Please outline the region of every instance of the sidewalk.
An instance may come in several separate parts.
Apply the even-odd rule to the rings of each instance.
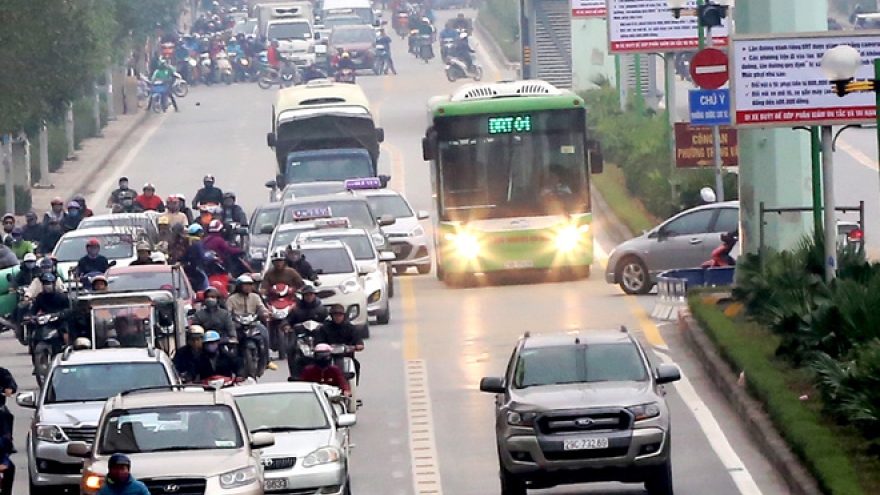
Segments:
[[[136,113],[119,115],[102,130],[103,137],[86,138],[81,144],[81,148],[76,153],[77,160],[64,162],[61,168],[55,172],[49,174],[49,181],[54,187],[45,189],[33,187],[31,191],[33,202],[33,209],[40,217],[49,209],[52,198],[59,196],[67,201],[77,194],[89,195],[99,186],[103,171],[112,161],[122,159],[118,152],[136,132],[150,117],[150,113],[138,108]],[[96,205],[89,205],[94,210]]]

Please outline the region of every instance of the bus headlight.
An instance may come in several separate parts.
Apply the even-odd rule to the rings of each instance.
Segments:
[[[480,244],[478,240],[474,235],[467,232],[460,232],[458,233],[447,233],[445,236],[446,240],[450,241],[458,254],[467,258],[474,258],[480,253]]]
[[[570,252],[579,246],[582,234],[589,230],[589,224],[585,224],[580,226],[569,225],[561,229],[556,236],[556,246],[558,250],[565,252]]]

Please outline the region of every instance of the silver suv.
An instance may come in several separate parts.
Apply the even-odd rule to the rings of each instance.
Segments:
[[[21,407],[37,409],[27,437],[27,449],[30,495],[56,493],[61,487],[78,487],[81,476],[82,460],[67,455],[67,446],[71,441],[93,442],[98,421],[106,399],[128,389],[173,384],[179,381],[172,362],[163,352],[156,350],[128,348],[69,351],[56,356],[43,387],[39,392],[21,392],[16,399]]]
[[[664,365],[652,370],[644,350],[623,326],[620,331],[596,330],[550,335],[531,336],[527,333],[518,343],[510,360],[505,377],[484,377],[480,385],[481,391],[496,394],[496,438],[503,495],[524,495],[527,488],[541,489],[563,484],[606,481],[644,483],[649,495],[672,495],[670,432],[670,415],[666,404],[662,385],[680,379],[680,372],[675,365]]]

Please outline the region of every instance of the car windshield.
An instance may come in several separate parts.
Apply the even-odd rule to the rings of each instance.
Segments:
[[[309,24],[306,22],[295,22],[293,23],[274,23],[269,25],[267,32],[267,38],[271,40],[275,39],[290,40],[302,40],[311,39],[311,30]]]
[[[231,407],[222,406],[180,406],[160,407],[112,411],[104,421],[98,454],[124,453],[128,454],[139,453],[192,450],[240,449],[244,444]]]
[[[325,28],[330,28],[340,26],[357,25],[364,24],[360,17],[356,16],[340,16],[338,17],[330,17],[325,20],[324,24]]]
[[[248,428],[251,432],[261,431],[276,432],[322,429],[329,428],[330,424],[320,401],[314,392],[285,392],[243,395],[235,398],[242,415]]]
[[[348,246],[357,260],[365,261],[366,260],[375,260],[376,256],[373,246],[372,241],[368,235],[329,235],[319,234],[317,235],[308,235],[305,240],[321,242],[322,241],[337,240],[341,241]]]
[[[324,248],[322,249],[302,249],[301,252],[315,270],[323,274],[335,274],[352,273],[355,271],[350,258],[346,250],[341,248]]]
[[[108,288],[110,292],[150,291],[163,290],[172,291],[174,287],[171,270],[167,271],[156,272],[154,271],[118,274],[114,274],[111,269],[110,275],[108,275]],[[178,285],[180,286],[182,298],[188,298],[189,294],[185,284],[181,281]]]
[[[289,183],[306,183],[322,181],[343,181],[347,179],[373,177],[372,162],[368,155],[334,155],[328,156],[324,155],[312,157],[297,157],[289,158],[287,164],[287,178]],[[339,192],[338,186],[328,192]]]
[[[83,236],[69,237],[62,239],[56,247],[53,256],[58,262],[70,262],[77,261],[86,255],[86,245],[89,240],[96,237],[100,242],[101,247],[100,254],[110,259],[120,259],[133,257],[134,242],[131,236],[126,234],[109,235]]]
[[[282,201],[298,198],[343,192],[346,190],[344,182],[340,181],[336,182],[321,182],[297,184],[293,184],[285,188]]]
[[[346,201],[328,201],[309,203],[297,203],[286,208],[282,219],[284,223],[291,222],[293,219],[294,211],[299,210],[317,209],[329,207],[331,217],[343,217],[348,218],[351,227],[360,228],[372,228],[375,224],[374,218],[367,202],[364,200],[356,201],[348,200]]]
[[[237,22],[233,29],[233,34],[237,34],[242,33],[247,35],[253,33],[258,21],[248,19],[250,20],[246,20]]]
[[[331,44],[364,43],[372,43],[376,37],[373,28],[367,28],[365,29],[343,29],[335,30],[332,34]]]
[[[514,383],[515,388],[524,388],[533,386],[578,383],[644,381],[648,379],[647,371],[636,346],[630,343],[607,343],[605,344],[553,346],[526,349],[522,351],[516,364]]]
[[[251,234],[258,234],[263,225],[276,225],[281,212],[280,205],[277,207],[269,208],[265,208],[258,210],[254,219],[251,223]]]
[[[367,200],[375,214],[379,216],[388,214],[396,218],[406,218],[415,216],[407,202],[400,195],[379,195],[375,196],[369,196]]]
[[[269,250],[271,252],[280,247],[285,247],[295,240],[301,233],[315,229],[314,222],[307,222],[300,225],[300,228],[292,228],[288,230],[280,230],[276,231]]]
[[[45,404],[73,402],[103,401],[126,390],[156,386],[170,385],[168,374],[161,363],[143,363],[119,362],[112,363],[73,365],[64,365],[55,367],[47,383],[48,388],[46,392]]]
[[[77,228],[80,230],[88,228],[109,227],[134,227],[146,230],[152,221],[149,218],[137,217],[100,216],[102,217],[84,218]]]

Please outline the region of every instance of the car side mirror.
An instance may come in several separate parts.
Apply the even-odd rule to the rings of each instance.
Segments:
[[[277,181],[275,180],[270,180],[265,183],[265,187],[269,188],[270,189],[276,189],[277,187]]]
[[[16,395],[16,402],[20,407],[35,409],[36,407],[36,396],[35,392],[23,392]]]
[[[275,444],[275,438],[273,434],[268,432],[258,432],[253,434],[251,440],[250,445],[252,449],[262,449],[270,447]]]
[[[362,276],[364,276],[377,271],[376,267],[371,265],[369,265],[358,269],[358,274]]]
[[[248,228],[246,227],[239,227],[235,229],[234,228],[233,234],[238,235],[248,235],[249,233]]]
[[[385,262],[392,262],[396,260],[396,256],[391,252],[387,251],[384,251],[380,252],[379,257],[380,261]]]
[[[85,442],[74,441],[76,442],[71,442],[67,445],[66,452],[68,456],[78,458],[82,458],[84,459],[90,457],[92,452],[90,445]]]
[[[490,393],[500,394],[505,392],[504,379],[501,377],[485,377],[481,379],[480,386],[480,391]]]
[[[424,210],[419,210],[417,213],[417,219],[420,220],[424,220],[430,218],[430,213]]]
[[[342,414],[338,416],[336,421],[337,427],[343,428],[355,426],[356,422],[356,414]]]
[[[274,225],[270,224],[265,224],[261,226],[260,231],[261,234],[272,234],[274,230]]]
[[[396,223],[396,218],[393,216],[389,214],[384,214],[379,217],[378,222],[379,226],[383,226],[381,227],[392,225]]]
[[[108,267],[113,267],[117,265],[117,261],[115,260],[109,262]]]
[[[267,144],[270,148],[274,148],[276,144],[276,138],[274,134],[275,133],[269,132],[271,133],[267,133]]]
[[[383,128],[376,128],[376,138],[379,143],[384,142],[385,138],[385,133]]]
[[[422,144],[423,160],[428,161],[435,160],[437,155],[437,149],[435,140],[428,136],[422,137]]]
[[[601,143],[597,140],[586,140],[586,158],[589,165],[589,172],[593,174],[601,174],[604,169],[604,162],[601,149]]]
[[[670,364],[661,364],[656,371],[656,382],[658,385],[677,381],[681,379],[680,369],[676,365]]]

